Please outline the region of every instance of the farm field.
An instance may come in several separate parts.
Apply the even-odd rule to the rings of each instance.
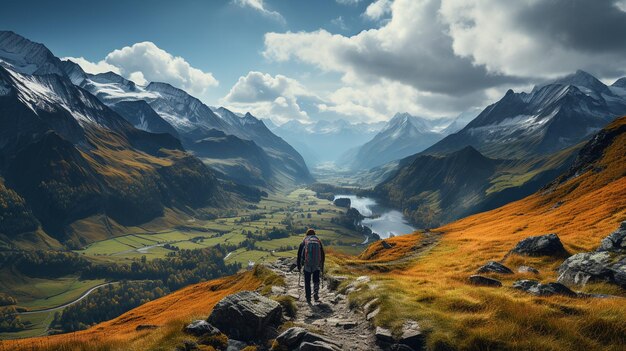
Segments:
[[[270,262],[280,257],[294,257],[297,253],[297,249],[307,228],[314,228],[326,246],[336,251],[348,254],[359,254],[365,246],[360,244],[365,240],[361,234],[335,224],[331,220],[342,215],[345,210],[334,206],[330,201],[317,198],[311,190],[298,189],[287,194],[271,194],[257,204],[238,210],[235,216],[210,220],[192,219],[183,226],[158,230],[137,227],[129,228],[130,233],[95,242],[75,252],[95,263],[104,264],[112,262],[123,263],[144,257],[148,260],[166,257],[172,250],[185,249],[198,249],[221,245],[229,245],[237,248],[231,251],[224,260],[228,263],[239,263],[244,267],[253,263]],[[104,282],[104,280],[80,280],[78,276],[69,276],[52,279],[31,278],[8,271],[1,272],[0,290],[8,293],[18,299],[18,306],[30,310],[38,310],[59,306],[75,300],[91,288]],[[22,321],[29,322],[29,327],[23,331],[11,333],[0,333],[0,339],[32,337],[45,334],[56,312],[61,310],[21,315]],[[288,236],[269,240],[265,234],[275,230],[285,230]]]
[[[253,208],[241,209],[237,216],[204,221],[196,220],[189,226],[155,232],[134,233],[96,242],[76,252],[85,256],[115,261],[144,257],[148,259],[166,256],[171,250],[163,247],[167,244],[180,249],[197,249],[223,244],[237,245],[245,241],[249,235],[258,235],[276,229],[292,229],[290,237],[271,240],[257,240],[252,248],[239,248],[230,254],[226,260],[247,265],[250,261],[255,262],[270,261],[282,256],[293,255],[302,238],[305,228],[315,228],[326,245],[338,251],[351,254],[361,252],[364,239],[360,234],[334,224],[331,219],[340,215],[341,210],[334,206],[330,201],[317,198],[311,190],[298,189],[288,194],[272,194],[263,200]]]

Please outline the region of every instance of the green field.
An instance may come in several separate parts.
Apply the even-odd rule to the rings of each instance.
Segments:
[[[156,231],[145,230],[140,227],[132,227],[132,233],[92,243],[85,248],[74,251],[95,263],[128,261],[146,256],[147,260],[164,257],[172,250],[162,247],[167,244],[183,249],[194,249],[210,247],[220,244],[228,244],[237,245],[246,240],[250,234],[261,235],[276,229],[286,229],[289,224],[293,229],[289,237],[271,240],[257,240],[252,247],[241,247],[230,253],[225,260],[230,263],[241,263],[244,267],[250,263],[269,262],[281,257],[294,257],[297,253],[297,247],[302,240],[304,228],[314,228],[325,245],[339,251],[351,254],[358,254],[364,247],[360,244],[364,239],[362,235],[332,223],[332,218],[341,216],[345,210],[337,208],[329,201],[316,198],[311,190],[299,189],[287,194],[271,194],[255,205],[238,211],[237,216],[210,220],[195,220],[184,226]],[[91,288],[105,281],[95,280],[81,281],[76,275],[52,279],[30,278],[8,270],[0,273],[0,291],[5,292],[17,298],[19,306],[32,310],[36,310],[58,306],[74,300]],[[54,311],[21,316],[22,320],[32,323],[28,329],[22,332],[0,334],[0,338],[30,337],[44,334],[53,318]]]
[[[286,229],[285,221],[290,218],[293,228],[315,228],[325,244],[339,251],[353,254],[361,251],[363,237],[357,233],[331,223],[331,219],[340,215],[341,210],[336,207],[329,201],[316,198],[311,190],[299,189],[286,195],[272,194],[263,200],[253,209],[241,209],[237,216],[206,221],[197,220],[185,229],[175,229],[152,233],[136,233],[96,242],[77,252],[89,257],[106,257],[112,260],[125,260],[144,256],[148,259],[165,256],[169,251],[162,246],[167,243],[182,249],[194,249],[208,247],[223,243],[238,244],[247,239],[245,234],[249,231],[255,234],[266,232],[274,228]],[[276,259],[278,257],[293,253],[291,248],[300,244],[303,235],[294,233],[290,237],[272,240],[257,241],[253,250],[237,249],[228,259],[245,264],[249,261],[259,262]],[[248,221],[252,215],[264,216],[264,218]]]

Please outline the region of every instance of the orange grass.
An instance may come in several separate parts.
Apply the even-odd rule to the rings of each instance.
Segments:
[[[170,343],[174,340],[186,337],[181,332],[182,325],[195,318],[206,318],[210,313],[212,309],[223,297],[241,290],[256,290],[261,284],[261,280],[252,272],[247,272],[190,286],[158,299],[147,303],[124,314],[112,320],[98,324],[86,330],[73,333],[26,339],[1,341],[0,350],[89,350],[96,349],[119,350],[133,350],[158,349],[161,343]],[[156,325],[160,327],[153,330],[135,331],[138,325]]]
[[[622,350],[626,342],[626,304],[622,298],[606,299],[589,299],[558,297],[538,298],[510,288],[511,284],[517,279],[537,279],[541,281],[555,281],[557,277],[556,269],[564,258],[533,258],[507,254],[518,241],[529,236],[557,232],[569,253],[594,250],[602,239],[617,228],[620,222],[626,219],[626,133],[621,133],[593,167],[602,168],[600,172],[589,171],[550,189],[494,210],[465,218],[437,229],[443,234],[437,246],[408,266],[401,265],[390,272],[381,271],[373,274],[375,289],[353,293],[350,297],[354,304],[362,304],[374,297],[380,297],[381,312],[376,318],[376,324],[388,326],[397,331],[405,319],[418,320],[429,333],[428,347],[435,350],[456,349],[480,350],[493,349],[558,350]],[[520,264],[530,265],[541,270],[537,277],[531,274],[493,275],[504,283],[502,288],[475,287],[467,283],[467,278],[488,260],[501,260],[515,271]],[[409,250],[423,238],[420,233],[408,236],[392,238],[387,242]],[[625,290],[606,284],[590,284],[581,290],[626,296]],[[380,259],[383,252],[377,243],[368,249],[361,258]],[[626,118],[620,118],[606,129],[612,129],[626,124]],[[390,257],[397,257],[397,252],[390,251]]]

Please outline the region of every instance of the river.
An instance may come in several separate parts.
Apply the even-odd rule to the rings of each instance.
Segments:
[[[416,229],[410,225],[406,219],[400,211],[387,208],[378,204],[374,199],[367,197],[358,197],[354,195],[336,195],[334,199],[343,198],[347,198],[351,200],[351,207],[359,211],[362,215],[366,217],[361,224],[368,227],[382,238],[387,238],[392,235],[395,236],[413,233]]]

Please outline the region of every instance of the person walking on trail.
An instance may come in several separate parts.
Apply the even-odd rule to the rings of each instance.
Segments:
[[[325,255],[322,243],[313,229],[308,229],[305,237],[298,250],[297,263],[297,267],[299,272],[304,268],[305,286],[305,291],[307,303],[311,304],[311,277],[313,281],[313,296],[315,301],[319,302],[320,273],[323,272],[325,257]]]

